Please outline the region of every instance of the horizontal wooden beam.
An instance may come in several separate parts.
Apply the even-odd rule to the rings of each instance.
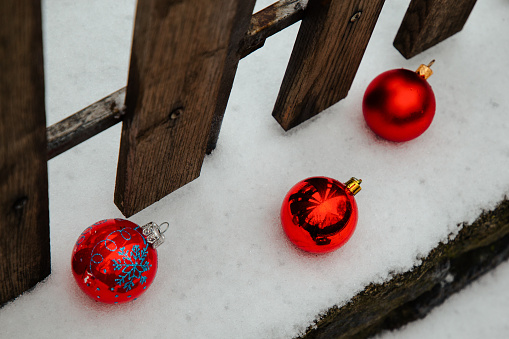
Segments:
[[[126,87],[114,92],[106,97],[51,126],[47,127],[47,155],[49,160],[122,121],[125,111],[124,103]],[[239,45],[239,53],[242,58],[262,47],[266,39],[302,19],[308,0],[281,0],[256,13],[252,17],[250,27],[246,35]]]
[[[248,55],[263,46],[267,38],[303,19],[305,9],[307,8],[308,0],[281,0],[254,14],[251,20],[250,28],[241,44],[239,51],[242,58]]]
[[[125,98],[126,88],[124,87],[117,91],[78,112],[59,122],[47,128],[47,152],[48,160],[64,152],[97,134],[120,122],[125,112],[124,102]]]

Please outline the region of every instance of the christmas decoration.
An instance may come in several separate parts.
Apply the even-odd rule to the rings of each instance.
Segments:
[[[108,219],[100,221],[85,229],[76,242],[72,255],[72,269],[73,275],[79,287],[89,296],[97,301],[115,304],[134,300],[146,290],[154,280],[157,270],[157,252],[156,247],[164,242],[164,232],[168,228],[161,230],[159,225],[151,222],[141,227],[134,223],[123,219]]]
[[[314,253],[323,253],[332,251],[338,248],[348,241],[355,229],[358,218],[358,212],[354,195],[361,190],[360,184],[363,180],[352,178],[343,184],[334,179],[326,177],[312,177],[301,181],[291,188],[284,199],[281,209],[281,220],[283,228],[290,240],[298,247],[306,251]]]
[[[434,117],[436,104],[433,91],[426,79],[433,73],[430,67],[434,61],[427,65],[421,64],[416,72],[406,69],[396,69],[387,71],[379,75],[369,84],[364,95],[362,108],[364,117],[367,124],[376,134],[388,140],[399,142],[411,140],[422,134],[430,125]]]

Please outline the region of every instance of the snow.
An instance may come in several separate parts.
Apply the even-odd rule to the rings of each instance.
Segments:
[[[158,248],[159,262],[157,277],[149,290],[135,302],[121,305],[103,305],[89,300],[76,286],[70,270],[71,251],[81,231],[98,220],[122,216],[113,203],[113,197],[120,133],[119,124],[49,162],[52,273],[50,277],[0,310],[1,337],[64,338],[69,336],[183,338],[288,338],[298,335],[329,307],[343,304],[370,283],[386,281],[393,274],[411,269],[439,243],[458,231],[458,224],[472,221],[484,210],[492,209],[509,193],[508,78],[505,71],[509,66],[509,2],[502,0],[477,3],[463,31],[408,61],[391,45],[409,1],[395,0],[386,2],[348,97],[309,121],[285,133],[271,115],[299,25],[295,25],[269,39],[263,48],[241,60],[215,152],[206,157],[199,178],[130,218],[135,223],[170,221],[166,243]],[[135,0],[82,1],[44,0],[43,5],[47,120],[48,126],[126,85]],[[279,208],[286,191],[301,179],[322,174],[345,182],[352,176],[363,178],[362,190],[356,197],[360,215],[357,229],[350,241],[337,251],[324,255],[307,254],[295,248],[286,238],[279,224]],[[430,129],[414,141],[398,144],[380,140],[365,126],[360,105],[366,87],[376,75],[393,68],[413,69],[434,59],[434,75],[428,79],[436,94],[437,113]],[[503,314],[507,314],[509,268],[506,264],[448,301],[428,317],[386,337],[478,337],[482,333],[494,339],[508,333]],[[258,1],[256,10],[266,7],[271,1]]]
[[[432,338],[436,339],[459,338],[506,338],[509,331],[509,324],[507,320],[509,300],[509,293],[506,292],[509,279],[509,263],[504,261],[498,268],[482,277],[458,293],[450,297],[439,307],[430,312],[426,318],[411,323],[398,330],[381,334],[376,338],[383,339],[413,338],[418,339]]]

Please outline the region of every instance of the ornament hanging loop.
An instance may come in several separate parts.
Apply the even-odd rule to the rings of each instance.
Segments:
[[[165,240],[163,233],[166,232],[169,227],[169,222],[163,222],[160,226],[154,222],[150,222],[140,227],[142,228],[142,232],[146,239],[148,243],[152,245],[153,248],[156,248],[162,244]],[[161,231],[161,226],[167,226]]]
[[[168,222],[164,222],[159,225],[159,230],[161,234],[165,233],[167,231],[169,227],[169,223]],[[163,225],[165,226],[163,230]]]

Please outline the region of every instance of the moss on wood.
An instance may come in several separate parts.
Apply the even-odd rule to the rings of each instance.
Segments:
[[[493,268],[509,257],[509,202],[506,198],[492,211],[482,213],[472,225],[464,225],[455,238],[446,244],[440,243],[420,264],[411,271],[395,275],[392,279],[382,284],[371,284],[342,307],[333,307],[310,327],[301,338],[365,338],[387,329],[395,329],[409,322],[423,317],[433,308],[439,305],[448,297]]]

